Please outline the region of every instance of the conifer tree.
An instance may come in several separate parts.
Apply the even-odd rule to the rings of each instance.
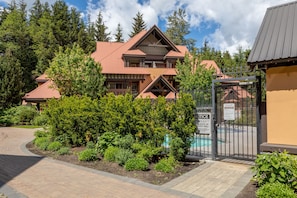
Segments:
[[[10,51],[8,50],[4,55],[0,56],[0,111],[15,105],[20,104],[21,100],[21,96],[23,95],[23,92],[22,92],[24,84],[20,79],[22,79],[22,75],[23,75],[21,66],[19,61],[13,56],[12,55]]]
[[[64,1],[60,0],[57,0],[52,7],[52,17],[54,25],[54,34],[57,41],[59,45],[64,47],[68,46],[69,42],[69,31],[70,17],[68,11],[68,7]]]
[[[97,17],[97,19],[95,23],[95,37],[97,41],[109,41],[110,39],[110,32],[107,32],[108,27],[104,24],[103,17],[101,11],[100,11]]]
[[[119,23],[116,30],[116,34],[114,35],[115,37],[116,42],[123,42],[124,41],[122,31],[123,31],[121,26],[120,23]]]
[[[133,29],[131,33],[129,34],[130,38],[131,38],[143,30],[144,30],[148,27],[147,26],[144,20],[143,19],[143,14],[142,14],[139,12],[138,11],[136,15],[133,19],[132,29]]]
[[[23,71],[22,81],[25,83],[24,92],[30,91],[34,86],[34,81],[32,77],[32,72],[35,68],[36,64],[36,58],[35,54],[31,48],[32,40],[29,33],[29,29],[27,23],[24,19],[24,12],[18,9],[14,9],[8,14],[6,18],[3,22],[0,27],[0,42],[2,45],[1,49],[1,53],[5,53],[6,51],[10,52],[12,56],[19,60],[21,66]]]
[[[186,21],[186,15],[185,10],[184,10],[180,8],[176,11],[174,11],[172,15],[168,16],[167,29],[165,33],[168,38],[176,45],[186,45],[190,51],[191,50],[195,47],[194,46],[196,41],[193,39],[187,39],[184,37],[190,33],[189,28],[190,28],[190,24]]]

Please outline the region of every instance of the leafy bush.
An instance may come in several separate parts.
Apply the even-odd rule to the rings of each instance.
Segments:
[[[141,158],[132,158],[128,160],[127,161],[125,164],[124,168],[129,171],[138,170],[143,171],[148,170],[149,166],[149,164],[145,159]]]
[[[106,149],[111,146],[117,146],[118,144],[119,138],[120,140],[120,135],[118,133],[114,132],[105,132],[99,137],[95,147],[96,147],[96,150],[102,155],[104,155]]]
[[[86,148],[91,149],[95,149],[95,145],[93,141],[89,141],[88,143],[87,141]]]
[[[111,146],[107,148],[104,153],[104,159],[111,162],[115,162],[116,161],[116,157],[119,152],[120,148],[112,146]]]
[[[56,152],[60,155],[66,155],[70,153],[70,148],[68,147],[62,147]]]
[[[78,146],[85,145],[87,141],[86,134],[90,134],[89,140],[97,139],[98,131],[101,127],[100,117],[98,105],[98,101],[87,97],[70,96],[72,97],[63,97],[59,100],[48,100],[48,106],[44,112],[48,119],[48,123],[50,127],[53,137],[59,141],[64,145],[69,145]]]
[[[57,141],[53,141],[55,142],[52,142],[48,145],[47,150],[52,151],[58,151],[62,146],[63,145],[59,142]]]
[[[171,139],[170,143],[169,141],[170,150],[169,154],[175,158],[176,160],[180,160],[179,161],[184,159],[184,156],[188,153],[184,153],[186,152],[184,148],[183,149],[184,144],[183,140],[179,137],[178,137]]]
[[[34,144],[35,146],[42,150],[47,150],[48,147],[50,143],[50,138],[48,137],[37,137],[36,139],[35,137]]]
[[[16,111],[14,115],[14,124],[30,124],[32,120],[33,122],[34,117],[38,115],[38,113],[34,107],[30,106],[19,106],[14,108],[16,108]]]
[[[98,159],[97,156],[97,152],[93,149],[86,149],[84,150],[80,152],[79,151],[78,157],[79,161],[94,161]]]
[[[5,125],[8,126],[14,124],[14,125],[21,124],[25,124],[29,125],[33,120],[36,115],[37,117],[38,113],[37,111],[34,107],[30,106],[16,106],[18,107],[13,107],[8,109],[4,111],[2,116],[1,116],[0,120],[3,124],[1,125]]]
[[[169,124],[170,128],[173,132],[173,136],[181,138],[183,144],[178,146],[180,148],[184,150],[183,155],[181,158],[184,160],[191,146],[192,140],[193,135],[196,130],[196,126],[195,121],[194,114],[193,112],[195,108],[195,104],[191,95],[189,94],[181,94],[180,93],[179,98],[176,102],[176,103],[172,108],[172,110],[168,112],[169,114],[168,116],[170,121]]]
[[[38,115],[34,117],[34,118],[31,123],[36,126],[45,126],[47,123],[47,118],[46,114],[42,113]]]
[[[297,198],[297,195],[293,192],[295,191],[288,186],[288,185],[277,182],[275,183],[267,183],[261,186],[256,192],[256,194],[257,198],[281,198],[279,197],[286,198]]]
[[[269,182],[269,183],[273,183],[278,182],[286,184],[293,189],[297,190],[297,159],[294,155],[290,155],[285,151],[280,153],[279,152],[275,152],[267,154],[262,154],[258,155],[256,161],[255,159],[255,164],[252,168],[252,169],[255,173],[254,180],[257,182],[259,186],[261,186]]]
[[[43,130],[38,130],[34,132],[34,136],[37,138],[42,137],[49,137],[49,133],[47,131]]]
[[[155,147],[145,144],[136,143],[132,145],[132,149],[135,151],[136,155],[138,158],[142,158],[149,162],[154,162],[158,161],[159,157],[162,156],[164,149],[163,147]]]
[[[117,159],[115,159],[118,164],[122,166],[125,165],[126,162],[130,159],[134,157],[134,155],[132,151],[128,149],[120,149],[117,153],[116,158]]]
[[[135,140],[132,134],[129,134],[119,139],[118,144],[119,147],[124,149],[128,149],[131,148],[131,147],[135,141]]]
[[[174,172],[175,169],[177,165],[178,165],[176,160],[172,156],[168,158],[164,158],[159,161],[155,166],[155,170],[167,173]]]

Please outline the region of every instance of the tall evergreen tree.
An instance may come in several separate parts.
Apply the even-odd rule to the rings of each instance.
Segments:
[[[37,21],[42,17],[43,11],[42,5],[40,1],[41,0],[36,0],[33,4],[32,8],[30,10],[30,17],[29,22],[30,20],[30,26],[32,23],[37,24]]]
[[[54,35],[54,24],[52,21],[50,13],[48,10],[45,10],[42,15],[37,21],[37,24],[31,23],[30,24],[30,33],[32,37],[33,41],[32,48],[34,51],[36,55],[38,60],[35,71],[33,72],[38,75],[39,75],[45,72],[45,70],[49,67],[49,63],[52,59],[54,56],[55,51],[57,51],[59,46],[57,45],[57,41]]]
[[[147,26],[144,20],[143,19],[143,14],[138,11],[136,15],[133,19],[132,29],[133,29],[129,35],[130,37],[131,38],[143,30],[144,30],[148,27]]]
[[[101,11],[100,11],[97,17],[97,19],[95,23],[95,37],[97,41],[109,41],[110,39],[110,31],[108,34],[107,29],[108,29],[106,25],[104,24],[103,17]]]
[[[13,56],[18,59],[21,65],[23,73],[22,81],[25,83],[24,91],[26,92],[30,90],[34,87],[34,81],[32,78],[32,72],[35,68],[36,64],[36,56],[31,48],[32,40],[29,33],[29,29],[26,22],[23,17],[24,17],[23,12],[17,9],[15,9],[9,13],[4,21],[0,27],[0,42],[2,45],[2,52],[0,53],[4,53],[9,50]]]
[[[78,38],[78,34],[83,25],[80,23],[84,22],[80,19],[80,13],[75,9],[77,8],[71,8],[70,15],[70,20],[68,26],[69,24],[69,42],[71,45],[77,42]]]
[[[23,95],[23,92],[22,92],[24,84],[20,79],[22,79],[22,75],[23,75],[21,66],[19,61],[13,56],[12,55],[10,51],[8,50],[4,55],[0,56],[0,111],[15,105],[20,104],[21,100],[21,96]]]
[[[115,38],[115,41],[118,42],[123,42],[124,41],[123,36],[122,30],[123,31],[121,26],[120,23],[119,23],[116,30],[116,34],[114,34]]]
[[[86,54],[90,54],[90,53],[95,51],[96,43],[96,42],[93,35],[92,37],[88,32],[88,29],[86,27],[82,20],[81,25],[82,25],[78,34],[78,40],[77,42],[79,46],[83,49]]]
[[[54,25],[54,34],[59,46],[64,46],[66,47],[69,43],[69,31],[70,17],[68,11],[68,7],[64,1],[60,0],[57,0],[52,7],[52,17]]]
[[[190,51],[191,50],[195,47],[194,46],[196,41],[195,40],[190,38],[188,39],[187,39],[184,37],[190,33],[189,28],[190,28],[190,24],[186,21],[186,14],[184,9],[179,8],[176,12],[175,10],[172,15],[168,16],[167,29],[165,33],[172,42],[177,45],[186,45]]]

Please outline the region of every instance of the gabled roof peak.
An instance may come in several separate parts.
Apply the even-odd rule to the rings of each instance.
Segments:
[[[137,48],[145,39],[149,37],[149,35],[153,34],[153,33],[158,35],[159,38],[160,36],[159,43],[162,39],[164,43],[173,50],[179,52],[180,52],[179,50],[172,41],[168,38],[167,37],[156,25],[153,25],[137,42],[129,49],[131,50]],[[156,45],[154,46],[158,46],[158,43],[154,43],[156,44],[151,44],[151,46]]]

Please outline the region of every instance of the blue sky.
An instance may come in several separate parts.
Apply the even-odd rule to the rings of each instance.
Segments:
[[[187,19],[190,24],[191,32],[187,37],[197,39],[196,47],[202,47],[204,40],[208,40],[210,46],[223,51],[227,50],[232,53],[236,52],[239,46],[245,49],[252,48],[252,46],[262,21],[267,8],[273,6],[293,1],[291,0],[228,0],[152,0],[65,0],[68,6],[74,6],[82,13],[82,17],[90,16],[92,21],[95,21],[100,10],[106,25],[111,34],[114,34],[118,23],[122,26],[125,39],[128,39],[128,35],[131,31],[131,27],[133,19],[138,11],[142,12],[144,20],[147,24],[148,28],[155,24],[159,26],[164,32],[166,29],[166,19],[175,10],[181,7],[185,9],[187,15]],[[30,8],[35,0],[24,0]],[[0,7],[4,3],[10,2],[10,0],[0,0]],[[47,0],[51,4],[57,0]],[[46,0],[41,0],[41,2],[45,2]]]

